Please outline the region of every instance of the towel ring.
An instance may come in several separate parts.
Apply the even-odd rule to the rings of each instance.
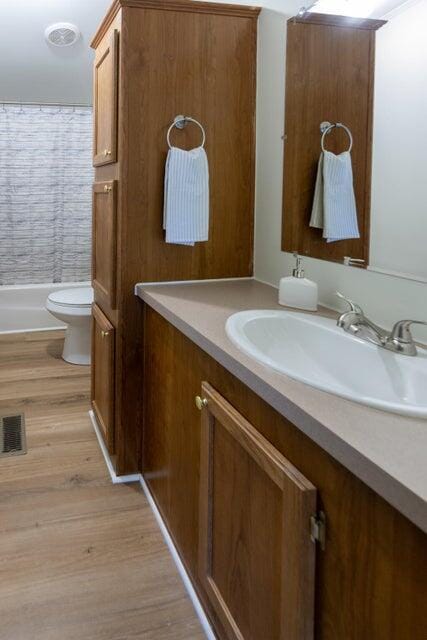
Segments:
[[[350,143],[347,152],[351,152],[353,144],[353,138],[351,132],[349,128],[343,124],[338,122],[332,124],[328,122],[321,122],[320,129],[322,133],[321,144],[322,151],[325,152],[326,150],[324,145],[325,137],[333,128],[337,127],[341,128],[345,130],[349,138]]]
[[[197,125],[200,129],[202,133],[202,142],[200,147],[204,147],[206,138],[205,131],[202,125],[195,119],[189,116],[184,116],[180,115],[175,117],[173,122],[170,126],[167,132],[167,142],[170,149],[172,148],[170,141],[170,133],[174,127],[181,129],[185,127],[188,122],[191,122]]]

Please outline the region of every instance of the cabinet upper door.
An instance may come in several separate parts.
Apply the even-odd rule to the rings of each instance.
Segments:
[[[117,209],[117,194],[116,181],[94,182],[93,189],[92,230],[92,282],[95,290],[112,309],[116,309],[116,273],[117,251],[117,231],[116,227]]]
[[[199,576],[211,602],[223,625],[229,640],[308,640],[313,638],[315,546],[310,536],[310,519],[316,512],[316,490],[306,478],[216,391],[204,381],[202,388],[204,403],[202,411],[200,503]]]
[[[92,406],[109,452],[114,454],[114,416],[115,402],[114,398],[115,388],[115,329],[96,303],[93,307],[92,339],[91,397]]]
[[[118,77],[118,30],[113,30],[100,44],[96,52],[94,66],[94,130],[93,163],[96,166],[117,162],[117,123]]]

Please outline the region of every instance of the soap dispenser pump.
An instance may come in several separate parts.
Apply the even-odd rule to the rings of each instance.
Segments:
[[[302,266],[302,258],[295,252],[296,265],[291,276],[281,278],[279,285],[279,304],[299,309],[311,311],[316,311],[318,302],[318,287],[316,283],[306,278]]]

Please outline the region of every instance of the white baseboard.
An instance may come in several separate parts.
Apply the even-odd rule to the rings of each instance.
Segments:
[[[107,467],[113,484],[127,483],[132,482],[139,482],[156,520],[171,555],[173,559],[203,629],[208,640],[217,640],[216,636],[203,609],[203,608],[177,550],[148,487],[144,479],[141,474],[133,474],[125,476],[117,476],[113,466],[98,425],[94,412],[90,409],[89,416],[100,446]]]
[[[117,476],[116,474],[103,438],[100,431],[94,412],[90,409],[89,416],[91,421],[99,443],[107,467],[113,484],[127,483],[131,482],[135,482],[139,481],[140,474],[133,474],[129,475]]]
[[[172,539],[148,487],[142,475],[140,475],[140,484],[148,501],[167,545],[192,603],[208,640],[216,640],[216,637],[205,613],[189,576],[184,566]]]

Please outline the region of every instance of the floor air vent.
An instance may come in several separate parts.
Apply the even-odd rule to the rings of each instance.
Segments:
[[[26,453],[25,422],[23,413],[18,415],[6,416],[0,416],[0,457],[24,454]]]

